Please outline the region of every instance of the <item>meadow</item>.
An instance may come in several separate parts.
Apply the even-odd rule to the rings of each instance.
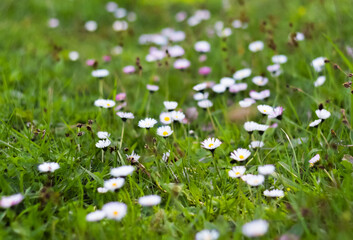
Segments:
[[[2,0],[0,4],[0,171],[0,239],[192,239],[201,240],[232,239],[269,239],[288,240],[311,239],[353,239],[353,89],[351,81],[353,70],[353,3],[349,0],[209,0],[176,0],[88,1],[30,0],[24,1]]]

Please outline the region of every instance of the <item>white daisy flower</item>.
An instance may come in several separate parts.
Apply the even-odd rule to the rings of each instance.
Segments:
[[[51,28],[56,28],[60,25],[60,21],[56,18],[50,18],[48,21],[48,26]]]
[[[272,109],[274,108],[268,105],[258,105],[257,108],[261,114],[262,113],[264,115],[268,115],[272,113],[274,110]]]
[[[43,163],[38,166],[38,170],[41,172],[53,172],[60,168],[59,164],[54,162],[45,162]]]
[[[276,64],[282,64],[287,62],[287,56],[283,55],[276,55],[272,57],[272,62]]]
[[[303,33],[299,32],[297,32],[295,38],[296,41],[301,41],[305,40],[305,35]]]
[[[252,149],[258,148],[262,148],[264,145],[265,144],[261,141],[252,141],[249,146],[249,148],[254,148]]]
[[[250,76],[252,72],[253,71],[249,68],[244,68],[246,69],[241,69],[237,71],[233,74],[233,78],[236,80],[242,80]]]
[[[106,6],[105,5],[107,11],[109,12],[113,12],[118,8],[118,4],[114,2],[111,1],[107,3]]]
[[[213,86],[212,89],[215,93],[224,93],[226,91],[226,87],[224,85],[220,84],[217,84]]]
[[[99,210],[92,212],[86,215],[86,221],[91,222],[99,221],[105,218],[106,215],[104,211],[100,210]]]
[[[115,17],[119,19],[124,18],[127,14],[127,10],[124,8],[117,8],[114,13]]]
[[[325,59],[327,58],[323,57],[317,57],[319,58],[315,58],[311,63],[311,64],[316,72],[321,72],[323,69],[325,65]]]
[[[154,206],[160,204],[161,200],[161,197],[157,195],[148,195],[146,196],[140,197],[138,201],[141,206],[147,206],[145,207]]]
[[[111,143],[112,142],[108,139],[102,139],[104,140],[100,140],[94,145],[98,148],[104,148],[108,147]]]
[[[103,187],[98,187],[97,190],[98,193],[105,193],[109,191],[109,190]]]
[[[246,98],[243,100],[239,101],[239,103],[240,107],[245,108],[249,107],[256,102],[254,99],[250,98]]]
[[[103,78],[108,76],[109,75],[109,71],[106,69],[98,69],[93,71],[91,72],[93,73],[91,73],[93,77],[99,78]]]
[[[275,65],[271,65],[267,66],[267,70],[270,72],[273,77],[277,77],[277,76],[281,75],[282,71],[281,66],[278,64],[273,64]]]
[[[110,133],[103,131],[98,131],[97,134],[98,138],[103,139],[108,139],[110,137]]]
[[[197,91],[201,91],[205,90],[208,86],[209,85],[205,82],[201,83],[200,83],[194,86],[193,89],[193,90]]]
[[[324,120],[330,117],[331,115],[332,114],[328,111],[324,109],[319,109],[315,111],[316,115],[317,115],[317,117],[323,120]]]
[[[230,158],[231,158],[237,161],[245,161],[251,154],[251,152],[249,150],[241,148],[237,148],[239,149],[232,151],[234,152],[231,152]]]
[[[171,126],[162,126],[158,128],[157,129],[157,133],[158,135],[163,137],[165,138],[171,135],[173,132],[170,127]]]
[[[242,232],[245,236],[250,237],[260,237],[267,233],[269,225],[267,221],[260,219],[259,220],[255,220],[245,224],[242,227]]]
[[[228,77],[224,77],[220,79],[220,84],[226,87],[229,87],[235,84],[235,80],[232,78]]]
[[[248,86],[247,83],[236,83],[238,84],[234,84],[229,87],[229,92],[232,93],[238,93],[238,92],[246,90]]]
[[[270,175],[275,172],[275,166],[271,164],[267,164],[269,165],[259,166],[258,169],[259,174],[264,175]]]
[[[250,185],[251,186],[256,186],[261,185],[264,181],[264,176],[262,175],[253,175],[251,176],[246,179],[246,183]]]
[[[98,25],[96,21],[90,20],[92,21],[87,21],[85,24],[85,29],[90,32],[93,32],[97,30]]]
[[[190,61],[186,59],[177,59],[176,61],[175,59],[174,65],[173,65],[175,69],[180,69],[182,70],[187,68],[190,67]]]
[[[221,30],[216,32],[218,36],[224,38],[229,37],[232,33],[232,32],[231,28],[225,28]]]
[[[117,112],[116,114],[124,121],[126,121],[128,119],[134,119],[134,117],[133,113],[129,112]]]
[[[209,43],[206,41],[199,41],[195,43],[194,48],[197,52],[204,53],[205,53],[209,52],[211,47]]]
[[[229,177],[234,178],[238,178],[242,176],[243,176],[244,172],[245,174],[246,168],[243,166],[235,166],[237,167],[233,167],[228,173]]]
[[[105,213],[106,217],[106,218],[115,220],[119,221],[120,220],[125,216],[127,212],[127,208],[126,204],[118,202],[111,202],[104,205],[103,204],[102,211]]]
[[[163,103],[165,107],[168,111],[176,109],[178,105],[178,103],[174,101],[164,101]]]
[[[136,169],[132,166],[128,165],[125,165],[123,166],[111,169],[110,174],[115,177],[125,177],[132,174],[135,170]]]
[[[232,22],[232,27],[236,29],[242,28],[243,24],[241,23],[243,22],[237,19]]]
[[[206,149],[211,150],[213,150],[220,146],[222,143],[219,139],[215,138],[209,138],[205,139],[202,143],[201,141],[201,146]]]
[[[268,78],[261,76],[256,76],[252,78],[252,81],[255,85],[260,86],[265,86],[268,82]]]
[[[172,118],[172,114],[169,112],[162,112],[160,115],[160,122],[164,124],[171,124],[173,119]]]
[[[118,20],[114,21],[112,26],[113,30],[117,32],[124,31],[128,29],[128,23],[125,21],[123,20],[119,21],[121,20]]]
[[[172,111],[171,114],[172,119],[175,121],[182,122],[185,118],[185,114],[183,112],[179,111]]]
[[[309,160],[309,163],[311,167],[313,167],[315,163],[319,161],[320,159],[320,155],[318,154],[317,153],[314,157]]]
[[[110,191],[115,191],[116,189],[120,189],[124,184],[126,179],[118,177],[120,178],[114,178],[104,181],[104,188],[108,189]]]
[[[99,99],[95,101],[94,104],[95,106],[100,107],[107,108],[111,108],[115,106],[115,101],[111,100],[103,99]]]
[[[194,100],[199,101],[203,100],[208,99],[209,94],[208,92],[204,93],[199,92],[193,95]]]
[[[210,229],[205,229],[199,232],[195,235],[195,240],[217,240],[219,237],[219,232],[217,230],[213,229],[209,230]]]
[[[309,126],[310,127],[317,127],[322,121],[322,119],[317,119],[319,120],[316,120],[310,123]]]
[[[159,90],[159,86],[155,85],[147,84],[146,86],[147,90],[151,92],[151,93],[155,92]]]
[[[16,194],[8,196],[3,196],[0,201],[0,207],[5,208],[9,208],[18,204],[21,202],[22,202],[23,198],[24,198],[22,194],[18,193],[19,194]]]
[[[244,129],[248,132],[252,132],[256,130],[257,128],[258,123],[257,123],[253,121],[247,121],[249,122],[245,122],[244,125]]]
[[[274,189],[272,190],[266,190],[263,192],[264,196],[271,197],[284,197],[284,193],[283,190]]]
[[[157,120],[156,120],[152,118],[146,118],[141,120],[140,120],[138,124],[139,127],[142,128],[150,129],[151,128],[157,123]]]
[[[314,81],[314,86],[317,87],[321,86],[325,83],[326,79],[326,77],[324,76],[319,76],[315,82]]]
[[[264,43],[261,41],[255,41],[249,44],[249,50],[252,52],[257,52],[262,51],[264,47]]]
[[[185,53],[184,49],[180,46],[178,45],[174,45],[176,46],[171,46],[167,48],[168,52],[171,58],[172,57],[180,57],[184,55]]]
[[[264,90],[260,92],[257,92],[253,90],[252,89],[249,93],[250,97],[254,99],[255,100],[262,100],[269,97],[270,95],[270,90]]]
[[[278,107],[273,108],[273,110],[268,116],[269,119],[278,118],[276,119],[281,119],[284,109],[284,108],[280,106]]]
[[[130,155],[127,155],[126,153],[127,160],[131,162],[132,164],[137,163],[140,157],[140,156],[133,151]]]
[[[210,100],[206,99],[204,100],[202,100],[197,103],[199,107],[204,108],[209,108],[213,106],[213,104]]]
[[[79,53],[76,51],[73,51],[69,52],[69,59],[72,61],[77,61],[79,58]]]

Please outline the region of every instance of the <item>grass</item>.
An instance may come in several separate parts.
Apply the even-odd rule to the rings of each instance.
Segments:
[[[0,196],[22,193],[25,198],[19,205],[0,211],[0,239],[193,239],[196,233],[205,228],[218,230],[222,239],[244,239],[240,228],[244,223],[261,218],[269,222],[269,231],[260,239],[275,239],[289,232],[303,239],[351,239],[353,223],[352,219],[353,195],[351,153],[352,155],[353,94],[341,85],[351,80],[345,73],[353,72],[352,58],[346,51],[346,46],[352,46],[352,5],[349,0],[265,1],[230,1],[230,9],[223,9],[220,1],[122,1],[119,5],[137,13],[137,22],[130,23],[128,32],[114,33],[110,27],[115,18],[104,10],[105,1],[50,1],[30,0],[20,3],[10,0],[3,0],[0,4],[2,15],[0,33],[0,121]],[[208,112],[198,108],[198,119],[186,125],[173,124],[173,136],[166,139],[157,136],[154,128],[147,132],[137,126],[138,120],[149,116],[158,119],[165,100],[175,100],[184,112],[190,107],[197,107],[192,86],[205,80],[219,81],[223,76],[232,76],[235,70],[250,67],[256,75],[264,73],[274,54],[286,54],[289,61],[283,65],[284,72],[276,79],[269,76],[269,85],[261,88],[246,80],[251,90],[271,89],[271,96],[264,104],[284,106],[284,115],[277,128],[267,130],[263,136],[255,134],[249,138],[243,127],[244,120],[234,120],[234,115],[241,115],[237,103],[248,95],[248,90],[235,96],[210,94],[214,105],[210,110],[215,127],[214,131]],[[149,47],[137,45],[139,36],[145,33],[156,33],[167,26],[186,32],[186,40],[178,44],[185,48],[185,57],[191,61],[191,67],[184,72],[172,68],[173,59],[163,60],[160,67],[155,63],[148,63],[144,60]],[[90,58],[98,59],[100,68],[108,68],[111,74],[103,81],[104,98],[113,99],[118,92],[127,92],[127,110],[135,113],[135,119],[126,121],[122,148],[113,148],[105,152],[103,163],[101,150],[95,147],[97,130],[111,132],[112,147],[119,147],[123,125],[112,109],[99,109],[92,104],[99,98],[98,81],[91,76],[92,68],[85,65],[85,60]],[[250,187],[239,179],[228,178],[228,172],[235,164],[230,163],[230,152],[240,147],[247,148],[252,139],[265,141],[265,147],[252,152],[250,159],[246,162],[247,172],[256,174],[258,165],[271,164],[276,165],[276,173],[266,178],[265,183],[257,187]],[[140,161],[151,176],[140,170],[128,177],[124,186],[118,192],[98,193],[97,189],[110,177],[110,169],[128,163],[124,155],[134,151],[141,156]],[[128,212],[121,222],[108,220],[92,223],[85,220],[86,215],[112,201],[124,202],[128,207]],[[241,17],[250,21],[247,30],[232,29],[234,33],[225,40],[207,35],[207,29],[220,19],[229,27],[232,20]],[[200,7],[211,10],[211,19],[195,27],[175,22],[174,15],[183,9],[190,15]],[[318,76],[309,63],[318,56],[326,56],[330,61],[323,73],[327,79],[323,86],[316,88],[312,85]],[[199,55],[192,48],[197,40],[209,40],[212,49],[205,63],[198,62]],[[308,124],[315,119],[315,111],[320,103],[333,114],[317,128],[309,128]],[[163,198],[161,204],[150,209],[137,205],[138,197],[155,193]],[[254,54],[246,48],[253,40],[263,40],[267,44],[272,38],[277,50],[267,47],[261,52]],[[200,146],[200,142],[209,137],[218,137],[223,143],[215,152],[215,156]],[[47,161],[60,163],[60,168],[51,175],[40,173],[37,169],[39,164]],[[288,44],[288,34],[298,31],[304,32],[307,37],[297,48]],[[122,71],[123,66],[135,64],[137,56],[141,59],[142,74],[125,75]],[[285,190],[285,197],[276,199],[267,198],[261,193],[272,186]],[[112,62],[104,63],[100,60],[116,45],[123,45],[123,54],[112,58]],[[248,114],[240,117],[258,122],[267,122],[253,105]],[[151,96],[145,88],[158,75],[160,90]],[[85,31],[83,25],[88,20],[97,20],[99,29],[93,33]],[[206,79],[198,75],[198,68],[205,65],[212,67],[212,72]],[[53,29],[47,28],[47,20],[52,17],[60,18],[60,28]],[[80,52],[80,58],[76,63],[68,60],[68,53],[73,50]],[[308,160],[319,152],[321,159],[314,167],[309,167]],[[168,162],[162,161],[162,155],[170,149],[171,155]],[[344,124],[345,118],[340,110],[345,109],[348,124]],[[336,70],[333,65],[337,63],[342,71]],[[300,144],[299,138],[306,138],[305,142]],[[84,124],[82,128],[77,128],[77,123]],[[87,120],[94,120],[90,126]]]

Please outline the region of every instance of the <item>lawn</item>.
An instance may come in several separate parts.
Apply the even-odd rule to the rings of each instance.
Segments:
[[[353,3],[349,0],[242,0],[182,1],[140,0],[112,2],[95,0],[48,1],[34,0],[19,1],[1,0],[0,5],[0,171],[0,239],[247,239],[251,238],[288,240],[311,239],[353,239],[353,90],[351,83],[353,68]]]

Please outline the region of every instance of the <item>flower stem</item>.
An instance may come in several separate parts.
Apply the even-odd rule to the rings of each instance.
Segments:
[[[104,150],[102,149],[101,158],[102,164],[104,161]]]
[[[210,119],[213,127],[216,132],[217,130],[217,129],[214,122],[209,108],[207,108],[207,111]]]
[[[122,145],[124,134],[124,128],[125,122],[123,121],[122,129],[120,141],[119,147],[119,151],[122,147]]]
[[[103,98],[103,78],[99,79],[99,90],[100,98]]]

